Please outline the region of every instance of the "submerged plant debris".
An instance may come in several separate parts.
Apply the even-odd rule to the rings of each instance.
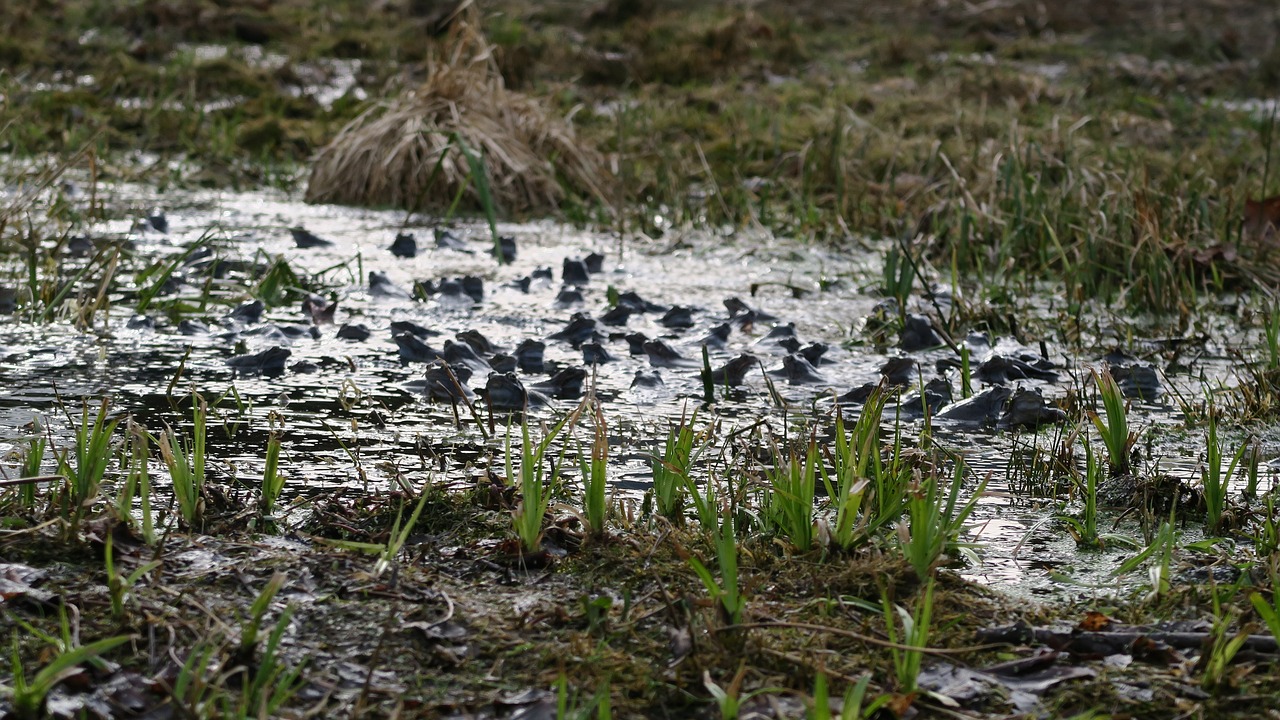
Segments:
[[[0,19],[0,533],[1,711],[11,718],[64,717],[1254,717],[1280,702],[1277,495],[1280,342],[1271,169],[1280,11],[1267,2],[1043,3],[685,4],[654,0],[581,3],[99,2],[12,2]],[[314,183],[322,168],[334,186],[387,190],[328,195]],[[389,129],[377,142],[347,142],[372,122]],[[357,209],[314,202],[336,199],[398,209]]]

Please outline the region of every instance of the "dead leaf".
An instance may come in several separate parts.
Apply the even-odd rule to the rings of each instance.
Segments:
[[[1108,628],[1114,621],[1104,614],[1096,611],[1088,611],[1081,622],[1077,625],[1077,629],[1088,632],[1093,632],[1102,631]]]

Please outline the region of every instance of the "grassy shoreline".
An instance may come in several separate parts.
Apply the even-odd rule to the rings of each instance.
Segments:
[[[571,114],[584,142],[605,152],[617,174],[609,208],[587,198],[564,205],[569,220],[601,222],[621,232],[660,235],[668,227],[761,225],[777,233],[805,238],[904,237],[945,276],[955,272],[978,294],[993,286],[1060,277],[1068,298],[1097,298],[1129,308],[1177,314],[1198,294],[1276,284],[1272,247],[1239,236],[1241,204],[1271,191],[1276,173],[1270,172],[1271,118],[1230,108],[1230,102],[1263,97],[1280,58],[1257,28],[1274,21],[1274,7],[1238,0],[1214,23],[1193,3],[1177,4],[1164,16],[1152,6],[1097,11],[1091,23],[1072,10],[1039,15],[1031,4],[1011,3],[973,13],[910,2],[897,13],[873,6],[845,18],[816,4],[786,9],[766,2],[749,11],[709,5],[686,11],[656,1],[606,3],[590,13],[573,3],[527,6],[515,2],[481,6],[481,18],[508,86],[547,99],[554,110]],[[64,153],[86,146],[109,167],[113,153],[138,150],[184,161],[182,181],[227,186],[287,181],[270,168],[304,161],[371,102],[413,86],[430,47],[443,41],[438,18],[392,4],[366,15],[344,2],[201,5],[189,17],[158,3],[119,7],[58,1],[63,13],[19,13],[6,51],[13,68],[2,76],[7,154]],[[335,81],[329,57],[354,71]]]

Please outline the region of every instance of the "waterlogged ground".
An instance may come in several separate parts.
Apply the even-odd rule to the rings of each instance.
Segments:
[[[293,520],[306,518],[307,499],[341,489],[375,495],[429,480],[465,488],[501,457],[509,412],[492,412],[482,396],[459,406],[423,396],[426,363],[401,360],[390,324],[407,320],[437,333],[425,339],[437,351],[463,331],[477,331],[499,351],[511,352],[526,339],[545,342],[545,371],[515,373],[527,386],[546,381],[557,369],[584,367],[582,350],[555,336],[580,312],[601,319],[610,308],[610,292],[632,291],[661,308],[631,315],[624,324],[595,326],[611,361],[592,366],[587,382],[604,401],[610,436],[610,479],[615,497],[638,508],[649,485],[651,460],[672,424],[699,412],[699,424],[719,419],[722,454],[701,464],[699,472],[722,472],[753,443],[800,436],[813,424],[828,439],[836,396],[877,380],[890,357],[916,359],[910,386],[941,377],[961,399],[961,369],[935,367],[957,356],[948,346],[903,352],[895,331],[876,339],[883,244],[806,245],[757,233],[670,232],[661,240],[589,232],[558,224],[498,224],[497,231],[517,243],[515,261],[496,263],[489,228],[482,223],[443,224],[401,213],[306,205],[278,191],[166,194],[122,183],[95,191],[118,219],[83,225],[72,234],[92,240],[92,251],[120,243],[130,265],[177,266],[144,317],[131,312],[138,293],[161,281],[155,277],[111,296],[90,327],[27,321],[17,312],[0,323],[0,419],[9,450],[18,451],[36,420],[65,437],[64,408],[110,396],[114,412],[130,414],[155,432],[165,423],[190,426],[184,398],[194,389],[212,402],[210,442],[213,476],[231,485],[256,486],[270,429],[282,429],[286,495],[298,501]],[[1110,574],[1131,552],[1079,555],[1060,523],[1046,522],[1070,500],[1069,486],[1048,462],[1069,437],[1107,352],[1126,349],[1155,359],[1119,361],[1152,369],[1160,388],[1153,398],[1133,398],[1131,422],[1147,435],[1148,468],[1196,486],[1205,448],[1197,434],[1181,433],[1182,405],[1237,383],[1237,368],[1252,339],[1222,314],[1177,337],[1122,342],[1123,322],[1100,313],[1086,334],[1052,330],[1021,346],[1013,337],[968,337],[974,369],[989,355],[1040,357],[1055,379],[971,380],[974,393],[998,386],[1034,389],[1067,414],[1049,419],[1041,429],[999,427],[999,407],[980,422],[935,419],[932,432],[941,446],[963,453],[974,478],[988,481],[969,533],[983,560],[964,570],[967,578],[1043,598],[1080,591],[1061,580],[1116,587]],[[301,308],[302,289],[279,294],[259,319],[233,318],[279,258],[301,285],[338,305],[332,323],[315,324]],[[717,402],[705,408],[700,374],[702,339],[726,321],[733,325],[725,343],[707,349],[712,368],[745,353],[756,358],[740,387],[716,389]],[[796,383],[782,372],[787,352],[769,334],[789,322],[799,343],[827,345],[815,375]],[[685,358],[688,366],[655,368],[646,354],[632,354],[625,334],[662,339]],[[1044,327],[1062,316],[1062,303],[1048,287],[1024,303],[1023,327]],[[481,279],[482,298],[437,293],[412,299],[414,284],[466,276]],[[899,433],[910,448],[924,429],[914,404],[899,414],[891,404],[884,426],[886,443]],[[233,370],[228,359],[276,347],[290,351],[283,371]],[[564,261],[603,254],[601,269],[579,285],[563,285]],[[530,409],[534,417],[552,421],[578,405],[575,392]],[[911,299],[913,313],[952,312],[951,296]],[[728,298],[740,298],[761,316],[752,323],[731,322]],[[399,258],[388,249],[400,232],[416,236],[417,256]],[[300,249],[290,230],[301,226],[331,245]],[[687,328],[662,324],[672,305],[692,309]],[[165,232],[139,221],[159,207],[165,209]],[[367,340],[338,337],[343,326],[368,329]],[[661,386],[635,386],[635,375],[657,372]],[[453,232],[456,247],[438,247],[436,229]],[[1273,440],[1261,431],[1251,436],[1271,458]],[[489,373],[480,369],[465,384],[480,391]],[[367,278],[381,272],[391,288],[372,290]],[[1137,538],[1141,534],[1132,518],[1114,528]],[[63,200],[87,203],[87,194],[72,187]],[[23,269],[14,266],[8,282],[20,287]],[[856,417],[858,403],[842,402],[843,412]],[[209,250],[185,257],[197,243]],[[87,261],[68,259],[69,271]]]
[[[891,243],[879,240],[809,245],[758,231],[719,233],[667,227],[659,240],[549,223],[497,224],[498,235],[514,239],[516,258],[499,265],[485,221],[445,223],[395,212],[307,205],[281,191],[183,192],[79,180],[51,190],[30,207],[41,254],[59,261],[36,266],[43,307],[57,306],[52,323],[27,316],[28,268],[15,253],[1,275],[15,307],[0,319],[0,447],[10,479],[33,433],[44,432],[65,449],[82,403],[109,397],[116,416],[129,415],[156,436],[167,425],[190,434],[192,391],[209,401],[209,526],[189,533],[166,507],[157,516],[170,535],[152,551],[118,527],[83,522],[73,542],[23,543],[64,526],[20,520],[1,545],[23,603],[52,587],[84,614],[88,637],[142,631],[109,618],[101,597],[100,533],[114,532],[120,566],[137,569],[156,551],[164,567],[139,584],[126,604],[171,630],[167,660],[84,691],[56,690],[51,708],[120,702],[119,688],[151,684],[147,701],[195,706],[197,698],[167,690],[203,642],[233,662],[237,629],[254,622],[246,609],[278,569],[287,579],[266,623],[293,609],[283,650],[286,665],[308,668],[293,703],[388,715],[407,697],[430,713],[463,718],[551,712],[557,678],[567,674],[579,700],[605,689],[631,712],[706,705],[689,682],[729,683],[746,652],[754,687],[790,687],[807,694],[817,671],[851,684],[874,660],[882,619],[864,599],[920,595],[892,528],[860,554],[795,553],[779,538],[756,534],[741,544],[748,622],[781,623],[744,641],[730,636],[688,563],[689,553],[712,560],[693,519],[682,529],[648,513],[652,458],[674,423],[716,424],[714,439],[693,465],[693,476],[756,504],[778,448],[812,436],[829,448],[835,407],[852,419],[864,408],[856,395],[906,358],[913,361],[882,419],[882,441],[914,453],[925,438],[966,460],[964,501],[986,482],[961,540],[973,543],[946,563],[930,645],[966,654],[935,656],[918,679],[925,687],[1001,716],[1038,707],[1092,708],[1100,692],[1130,707],[1161,710],[1196,688],[1179,673],[1197,662],[1193,650],[1098,681],[1090,660],[1051,661],[1034,692],[1005,701],[1012,684],[957,681],[952,660],[977,669],[994,662],[980,631],[1016,621],[1074,623],[1086,607],[1138,624],[1178,619],[1165,629],[1207,632],[1204,612],[1168,608],[1181,594],[1153,595],[1146,564],[1114,576],[1151,538],[1153,517],[1104,508],[1098,530],[1132,540],[1082,552],[1057,515],[1082,510],[1070,467],[1082,468],[1086,412],[1100,408],[1091,371],[1107,367],[1134,382],[1128,417],[1140,436],[1137,478],[1156,482],[1154,508],[1181,497],[1180,547],[1203,538],[1195,498],[1204,464],[1203,397],[1230,406],[1263,344],[1248,301],[1207,299],[1192,318],[1126,318],[1103,307],[1066,304],[1049,285],[1019,300],[987,305],[1000,288],[950,289],[937,269],[922,265],[905,302],[913,325],[952,326],[951,342],[971,356],[971,394],[1040,392],[1020,416],[1000,403],[970,416],[957,354],[947,341],[902,331],[882,289]],[[517,418],[485,398],[489,363],[531,341],[545,342],[544,368],[513,373],[531,391],[558,372],[582,366],[608,423],[612,535],[605,541],[583,539],[576,454],[592,440],[585,422],[564,443],[569,468],[544,538],[552,566],[530,566],[513,551],[510,495],[492,480],[505,472],[503,439]],[[414,322],[435,351],[478,332],[493,348],[476,353],[466,403],[435,402],[424,394],[433,363],[403,357],[391,325]],[[1242,578],[1228,558],[1251,550],[1238,534],[1207,553],[1180,552],[1170,580],[1192,597],[1209,577],[1224,583]],[[405,495],[419,492],[429,505],[389,571],[334,538],[385,546]],[[281,437],[285,496],[268,524],[255,505],[271,432]],[[1223,429],[1226,452],[1257,442],[1262,491],[1272,486],[1275,434],[1257,424]],[[547,387],[527,415],[543,427],[579,407],[579,392]],[[699,371],[704,344],[712,369],[749,355],[740,383],[714,387],[710,404]],[[610,359],[590,366],[564,333],[582,314]],[[684,359],[674,367],[630,350],[637,333],[665,342]],[[855,633],[821,641],[832,654],[810,663],[815,639],[790,623]],[[616,298],[631,292],[653,306],[606,325]],[[936,402],[928,427],[913,399],[923,383],[953,396]],[[239,359],[282,348],[288,357],[267,370],[232,367]],[[168,471],[152,457],[157,507],[169,504]],[[399,258],[388,248],[404,232],[416,236],[417,255]],[[590,255],[600,266],[566,287],[565,272]],[[768,696],[790,718],[804,704],[786,693]],[[1124,486],[1104,495],[1103,504],[1129,504],[1135,491]],[[815,344],[826,348],[812,368],[799,364],[787,346],[817,356]],[[113,463],[103,497],[115,498],[123,476]],[[85,270],[60,306],[55,290]],[[662,384],[643,388],[634,379],[657,372]],[[1232,507],[1246,515],[1236,475]],[[460,277],[476,297],[446,289]],[[672,322],[676,306],[690,309],[687,322]],[[705,340],[727,323],[723,345]],[[113,283],[97,299],[114,257]],[[303,309],[307,297],[334,312]],[[52,619],[53,599],[35,611]]]
[[[59,717],[799,717],[817,700],[866,685],[868,697],[888,705],[869,717],[1253,717],[1274,706],[1280,320],[1275,319],[1276,245],[1242,202],[1277,193],[1273,173],[1275,81],[1280,75],[1273,2],[492,2],[450,13],[451,3],[14,1],[0,14],[0,632],[14,644],[12,670],[0,662],[0,714],[19,709],[11,689],[55,656],[113,636],[126,642],[52,689],[48,713]],[[499,224],[518,256],[509,266],[494,262],[485,221],[441,222],[301,203],[299,163],[308,163],[361,111],[417,87],[442,57],[465,63],[488,62],[553,117],[571,117],[580,144],[604,157],[607,200],[575,195],[530,216],[557,216],[569,223]],[[806,552],[768,509],[775,446],[830,448],[836,396],[846,418],[859,416],[868,387],[889,375],[901,390],[889,401],[880,438],[898,443],[925,486],[947,481],[959,454],[967,470],[961,497],[978,507],[935,568],[908,559],[924,534],[893,509],[893,525],[859,536],[855,548],[826,544],[830,513],[812,526],[818,547]],[[576,388],[545,387],[556,370],[584,369],[603,404],[615,511],[591,534],[578,484],[577,451],[591,441],[592,419],[581,420],[565,445],[566,481],[543,518],[543,552],[521,552],[511,519],[526,500],[504,476],[502,439],[517,420],[482,397],[490,370],[525,342],[544,341],[547,368],[512,376],[546,397],[527,410],[537,430],[579,407]],[[47,435],[59,453],[84,403],[104,398],[151,433],[157,537],[149,537],[136,499],[131,522],[120,520],[124,462],[112,462],[93,507],[77,507],[62,484],[14,482],[30,438]],[[1132,478],[1102,463],[1101,549],[1079,549],[1060,513],[1082,520],[1085,446],[1104,452],[1090,420],[1102,408],[1092,371],[1106,367],[1128,393],[1129,428],[1136,432]],[[672,424],[697,413],[694,427],[716,428],[691,474],[717,489],[719,516],[703,521],[648,512],[651,457]],[[169,476],[154,438],[190,434],[192,391],[211,404],[205,518],[188,523],[171,506]],[[441,352],[465,330],[495,346],[473,358],[467,404],[430,401],[423,393],[439,366],[404,360],[391,324],[413,322]],[[1210,402],[1220,411],[1224,469],[1240,447],[1257,470],[1259,496],[1243,493],[1246,472],[1231,479],[1223,523],[1207,538],[1202,480]],[[574,313],[613,318],[628,291],[654,306],[613,326],[585,321],[611,359],[595,368],[559,333],[585,325]],[[744,357],[742,382],[713,388],[710,404],[699,375],[702,342],[722,323],[730,333],[708,352],[712,368]],[[269,438],[278,434],[287,482],[277,507],[261,507],[259,485]],[[723,548],[708,530],[732,517],[743,617],[730,617]],[[656,369],[625,335],[666,341],[685,361]],[[476,191],[421,199],[434,214],[451,205],[473,218],[484,204]],[[932,608],[929,638],[905,638],[892,605],[918,616]],[[565,258],[602,259],[572,293],[563,291]],[[488,37],[468,62],[449,49],[463,23]],[[277,674],[264,710],[262,687],[238,668],[300,673],[296,684]],[[264,352],[288,357],[265,372],[230,365]],[[420,254],[404,259],[389,252],[398,232],[413,232]],[[928,647],[917,674],[894,639]],[[303,298],[337,304],[332,320],[313,320]],[[899,245],[922,266],[883,273]],[[925,384],[936,399],[928,426],[913,395]],[[394,529],[420,498],[424,511],[401,538]],[[668,307],[690,308],[687,327],[662,323]],[[886,301],[901,293],[912,333],[897,327],[902,317]],[[960,401],[1017,392],[1015,413],[1002,402]],[[958,352],[967,349],[975,377],[964,387]],[[298,247],[296,226],[332,244]],[[767,337],[794,322],[794,346]],[[436,248],[435,230],[457,236],[455,249]]]

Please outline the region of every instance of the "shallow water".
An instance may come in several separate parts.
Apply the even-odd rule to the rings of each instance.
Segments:
[[[110,315],[84,331],[65,323],[35,324],[0,315],[0,450],[16,449],[37,416],[61,434],[67,426],[59,407],[110,395],[115,411],[131,413],[152,431],[185,421],[177,406],[195,388],[215,406],[208,439],[214,475],[256,486],[270,427],[282,428],[288,492],[306,495],[337,488],[395,490],[397,480],[466,482],[480,473],[500,447],[486,438],[490,427],[502,434],[507,416],[426,401],[411,382],[422,379],[426,365],[400,362],[388,324],[406,319],[441,333],[427,341],[434,349],[463,330],[475,330],[506,351],[528,337],[547,342],[546,360],[562,367],[582,364],[581,352],[547,337],[562,328],[576,311],[599,317],[608,309],[608,288],[636,292],[652,303],[693,307],[693,327],[676,331],[659,325],[660,312],[634,315],[603,344],[616,360],[595,368],[595,385],[610,424],[611,475],[617,491],[637,498],[649,481],[648,453],[655,451],[670,424],[700,407],[703,389],[697,368],[659,370],[665,385],[652,390],[630,387],[636,371],[651,369],[647,358],[630,356],[622,332],[639,332],[665,340],[688,358],[699,359],[699,338],[730,317],[722,301],[734,296],[795,326],[798,339],[829,344],[819,384],[793,385],[753,369],[744,386],[700,416],[722,418],[724,434],[765,421],[779,433],[831,412],[830,396],[879,379],[878,368],[900,351],[859,344],[861,324],[881,299],[873,292],[882,256],[877,246],[817,247],[751,233],[670,235],[661,241],[618,238],[551,223],[500,224],[499,233],[517,238],[518,256],[509,266],[491,258],[488,228],[479,223],[455,226],[468,251],[435,248],[432,223],[389,212],[307,205],[278,192],[164,195],[126,184],[107,189],[106,206],[126,210],[119,219],[76,230],[95,238],[126,240],[136,264],[177,257],[208,234],[218,259],[244,261],[211,283],[199,267],[183,268],[177,294],[158,297],[151,310],[155,328],[129,328],[135,287],[114,294]],[[976,477],[989,477],[987,493],[975,514],[971,539],[986,545],[986,563],[967,572],[971,578],[1039,593],[1062,591],[1048,573],[1059,572],[1095,585],[1127,555],[1114,552],[1082,559],[1060,526],[1051,523],[1029,532],[1055,511],[1052,497],[1031,497],[1012,459],[1026,453],[1033,437],[938,422],[934,431],[940,444],[964,454]],[[264,326],[306,326],[297,298],[266,311],[260,323],[235,324],[226,317],[274,257],[284,258],[299,277],[339,303],[335,325],[321,325],[319,339],[263,336]],[[1177,393],[1134,405],[1133,427],[1175,427],[1182,421],[1175,397],[1195,397],[1206,384],[1232,382],[1228,356],[1220,350],[1198,359],[1192,372],[1163,378]],[[405,291],[416,281],[473,275],[483,279],[485,295],[479,304],[374,297],[364,279],[379,271]],[[1076,357],[1049,342],[1049,359],[1059,367],[1060,381],[1022,380],[1013,384],[1041,389],[1049,400],[1081,387],[1110,345],[1094,339],[1095,354]],[[726,348],[709,350],[713,367],[744,351],[755,354],[766,369],[779,367],[785,352],[762,339],[773,323],[757,322],[748,333],[735,328]],[[292,352],[287,364],[312,361],[315,372],[242,373],[226,366],[238,342],[245,353],[282,345]],[[581,289],[582,303],[557,304],[562,261],[604,253],[604,268]],[[177,296],[188,300],[210,332],[183,336],[163,307]],[[1196,445],[1162,447],[1164,470],[1191,479],[1197,475]],[[168,233],[136,228],[134,219],[157,205],[168,209]],[[388,249],[397,232],[414,232],[420,251],[415,258],[396,258]],[[301,225],[333,245],[298,249],[288,228]],[[372,332],[367,341],[340,340],[334,333],[342,323],[362,323]],[[912,353],[929,379],[936,361],[954,355],[945,349]],[[551,267],[555,282],[534,280],[526,293],[512,283],[541,267]],[[577,400],[559,400],[533,414],[545,419],[576,406]],[[1004,338],[992,343],[1001,352],[1034,351]],[[1048,448],[1060,431],[1050,427],[1033,443]],[[4,282],[19,286],[21,268],[12,266]],[[921,430],[918,420],[904,425],[908,438]],[[1037,307],[1049,314],[1051,296]],[[955,370],[949,376],[959,398]],[[485,384],[481,373],[469,385]]]

